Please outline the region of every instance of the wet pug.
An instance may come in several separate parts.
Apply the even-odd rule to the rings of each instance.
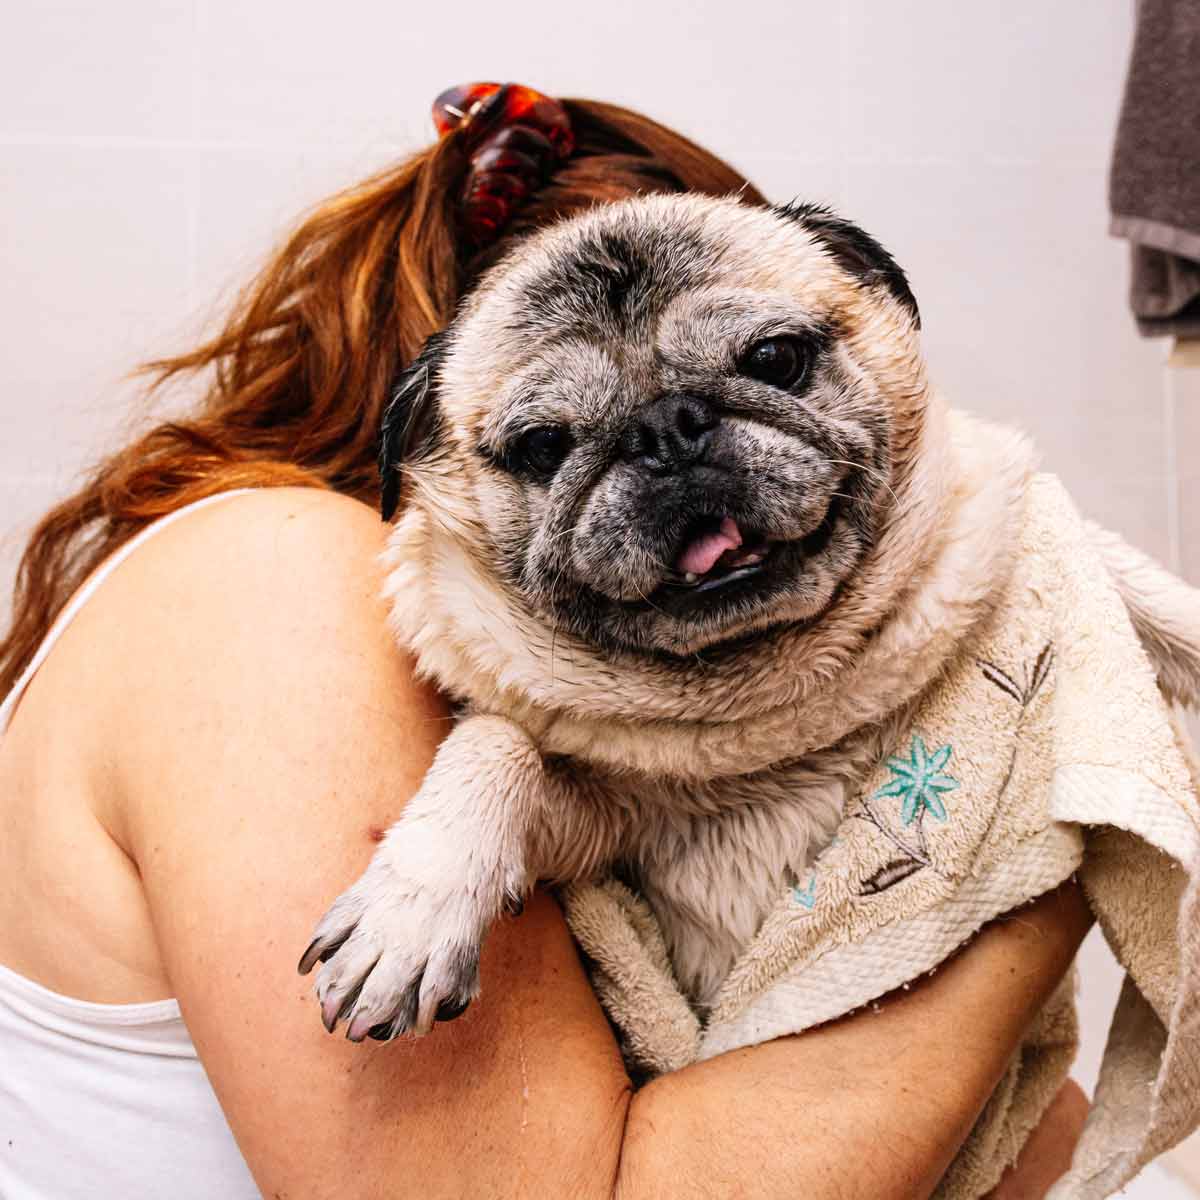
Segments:
[[[324,962],[317,989],[327,1028],[346,1018],[351,1040],[422,1032],[462,1011],[478,991],[478,952],[489,925],[535,885],[620,873],[648,900],[660,921],[679,984],[702,1011],[776,898],[830,839],[848,799],[882,757],[920,694],[987,611],[1005,574],[1028,461],[1020,438],[999,433],[963,435],[929,387],[919,345],[919,311],[903,272],[873,237],[820,207],[769,209],[698,196],[654,196],[602,207],[533,236],[483,278],[450,328],[433,339],[399,383],[385,421],[382,454],[385,517],[401,512],[390,539],[388,588],[396,634],[463,711],[422,785],[364,873],[323,918],[300,969]],[[1190,688],[1197,650],[1185,631],[1160,650]]]

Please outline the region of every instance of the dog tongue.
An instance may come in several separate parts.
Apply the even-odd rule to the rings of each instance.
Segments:
[[[702,575],[710,571],[724,552],[742,546],[742,537],[737,524],[729,517],[724,517],[718,530],[700,535],[684,548],[676,564],[678,572]]]

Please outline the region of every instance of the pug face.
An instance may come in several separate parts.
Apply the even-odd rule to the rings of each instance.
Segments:
[[[450,328],[435,339],[400,382],[384,428],[385,511],[397,502],[397,466],[423,477],[410,502],[459,515],[442,523],[527,613],[606,652],[686,656],[767,628],[818,619],[870,549],[888,513],[896,455],[911,435],[913,397],[924,394],[916,307],[902,272],[870,236],[821,209],[770,210],[701,197],[658,196],[606,206],[531,238],[487,275]]]

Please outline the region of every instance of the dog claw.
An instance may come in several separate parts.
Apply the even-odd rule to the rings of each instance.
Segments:
[[[321,1017],[322,1023],[327,1033],[333,1033],[336,1027],[338,1017],[337,1012],[338,1007],[335,1000],[332,1001],[328,1000],[321,1007]]]
[[[322,1003],[321,1010],[322,1022],[328,1032],[333,1032],[339,1022],[350,1015],[362,986],[354,988],[348,995],[336,993],[326,997]]]
[[[296,970],[301,975],[307,975],[322,957],[320,951],[321,937],[316,937],[308,946],[301,957]]]
[[[435,1020],[441,1022],[447,1022],[455,1020],[463,1014],[469,1006],[471,1000],[462,1000],[460,1001],[443,1001],[438,1007],[435,1014]]]
[[[372,1029],[379,1027],[371,1015],[361,1014],[350,1021],[346,1031],[346,1037],[350,1042],[359,1043],[371,1033]]]
[[[319,932],[307,948],[299,961],[297,969],[299,974],[307,975],[318,962],[323,963],[328,962],[338,951],[347,940],[353,929],[352,925],[331,940],[329,934]]]

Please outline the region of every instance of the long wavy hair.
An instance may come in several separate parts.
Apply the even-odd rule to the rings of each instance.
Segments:
[[[100,562],[147,524],[190,502],[232,488],[295,485],[329,488],[373,504],[379,499],[375,452],[381,416],[392,379],[417,355],[427,336],[448,324],[460,299],[484,269],[528,233],[599,203],[652,192],[740,193],[747,203],[764,203],[762,196],[732,168],[679,134],[635,112],[592,101],[564,100],[576,138],[575,153],[518,213],[499,242],[478,253],[458,232],[457,203],[469,163],[460,135],[452,133],[407,160],[321,203],[297,228],[240,297],[219,334],[184,354],[146,364],[150,392],[174,379],[202,372],[212,380],[191,416],[160,424],[102,461],[80,489],[45,515],[32,534],[17,569],[10,630],[0,646],[0,697],[12,687],[71,594]]]

